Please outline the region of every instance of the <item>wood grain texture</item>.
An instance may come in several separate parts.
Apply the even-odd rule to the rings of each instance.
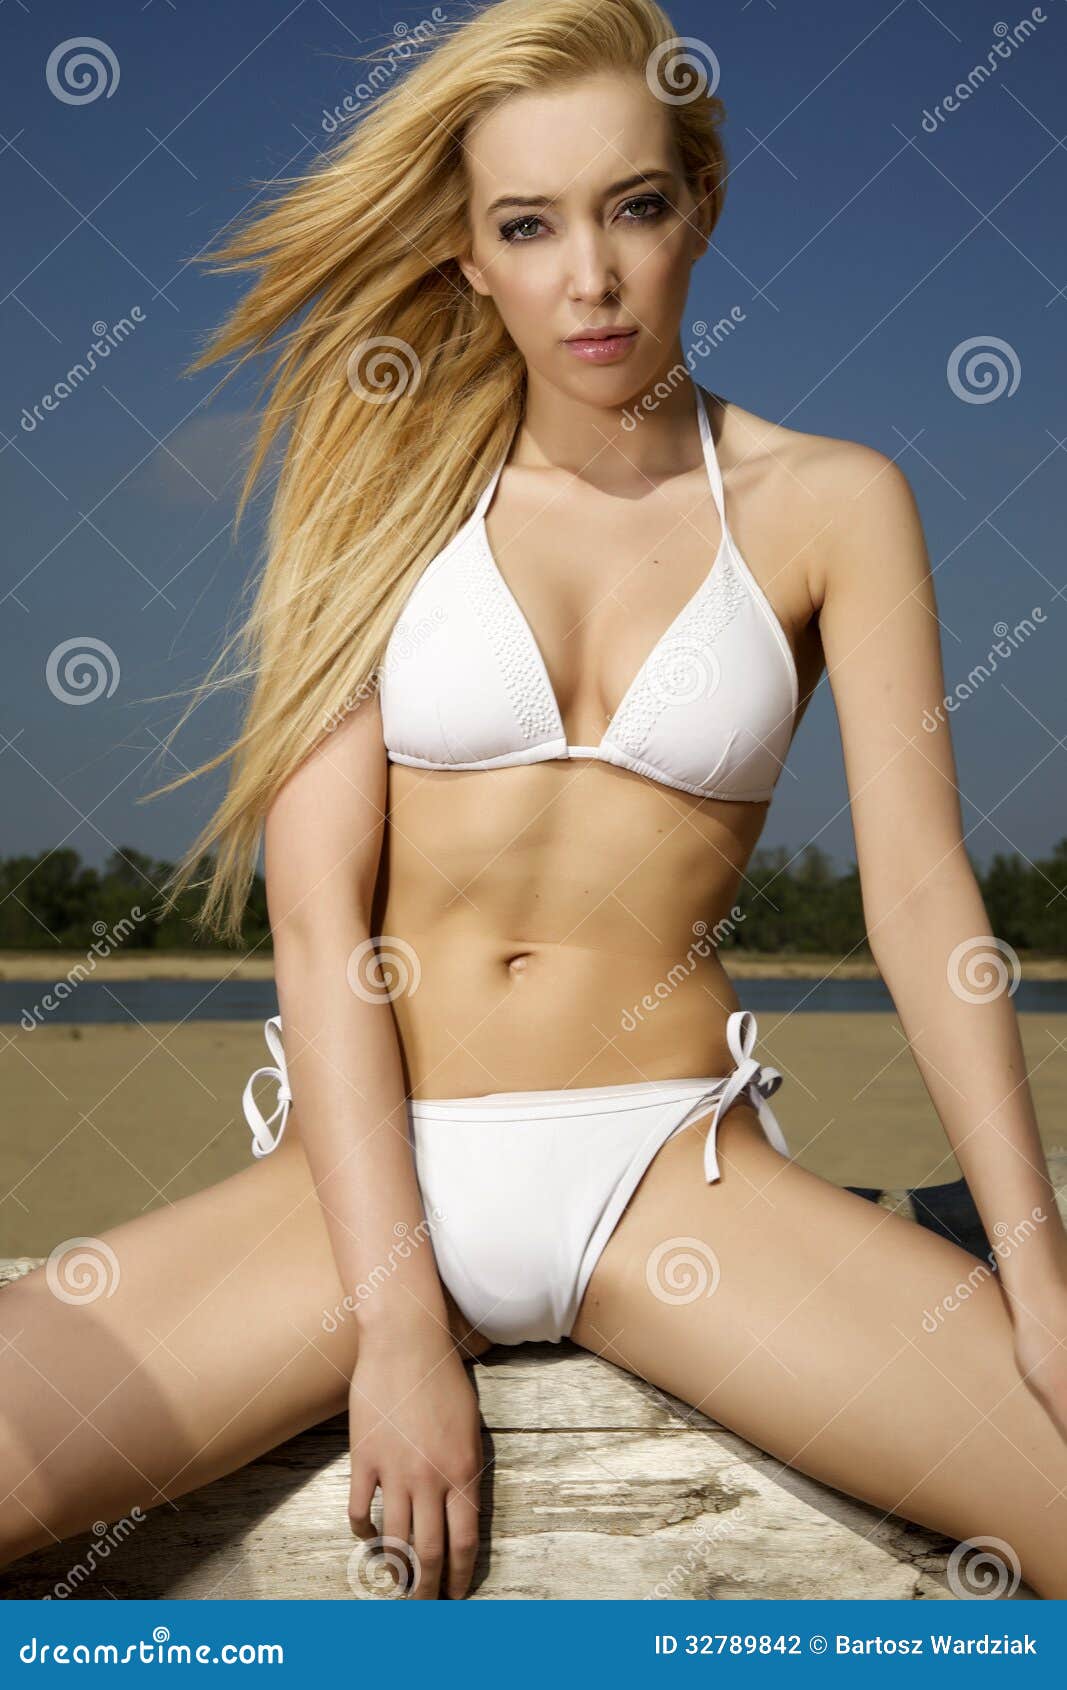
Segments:
[[[684,1403],[565,1341],[494,1350],[472,1366],[483,1419],[482,1547],[471,1598],[492,1599],[954,1599],[945,1572],[954,1541],[880,1512],[791,1469]],[[39,1550],[0,1576],[3,1597],[60,1599],[241,1598],[350,1599],[367,1596],[368,1579],[359,1575],[364,1553],[349,1532],[347,1416],[341,1414],[293,1438],[247,1466],[134,1522],[109,1522],[109,1529]],[[1049,1157],[1061,1209],[1067,1219],[1067,1156]],[[0,1261],[0,1286],[39,1265],[37,1257]],[[1033,1598],[1030,1588],[1020,1584],[1012,1599]],[[897,1205],[905,1193],[885,1193],[883,1200]]]

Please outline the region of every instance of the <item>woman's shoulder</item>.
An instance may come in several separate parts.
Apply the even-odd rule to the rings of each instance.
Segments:
[[[864,532],[886,535],[913,533],[919,523],[916,502],[908,479],[894,458],[863,441],[797,429],[742,407],[731,400],[719,400],[724,412],[719,453],[723,477],[743,489],[759,487],[759,500],[775,513],[776,523],[793,538],[794,554],[807,553],[821,577],[841,549],[840,541],[853,542]]]

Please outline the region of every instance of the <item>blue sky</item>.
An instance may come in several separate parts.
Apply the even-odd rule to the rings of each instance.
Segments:
[[[298,172],[327,140],[324,120],[362,76],[354,55],[430,15],[430,6],[165,0],[98,11],[8,1],[0,18],[6,77],[0,183],[6,214],[0,264],[4,358],[0,467],[3,504],[4,780],[0,853],[39,852],[66,842],[95,864],[121,843],[173,860],[218,800],[221,779],[209,777],[147,805],[136,801],[171,769],[152,755],[180,706],[144,700],[193,683],[236,620],[263,513],[262,499],[234,547],[232,509],[260,371],[218,386],[219,370],[191,379],[180,374],[244,284],[191,262],[272,176]],[[1067,61],[1067,4],[1000,10],[959,0],[827,0],[802,7],[733,0],[669,8],[678,33],[709,44],[720,66],[731,171],[726,210],[690,295],[686,329],[740,308],[744,320],[696,373],[703,385],[787,426],[864,441],[899,460],[919,500],[936,577],[948,686],[966,677],[998,635],[1040,606],[1046,620],[953,715],[968,850],[980,866],[998,849],[1040,856],[1067,832],[1065,717],[1065,383],[1067,150],[1057,142]],[[854,856],[836,715],[825,679],[797,737],[768,820],[763,844],[819,843],[843,868]],[[117,654],[118,684],[89,704],[64,704],[47,685],[49,654],[87,638]],[[61,43],[87,34],[105,42],[105,88],[92,100],[63,99]],[[135,325],[98,371],[51,411],[41,404],[104,326],[126,317]],[[186,767],[214,754],[235,724],[235,702],[223,698],[198,712],[175,747]],[[954,351],[970,340],[987,344],[1012,380],[998,397],[947,375]],[[1007,52],[967,100],[944,102],[999,40]],[[1035,19],[1032,36],[1013,46],[1010,33],[1023,17]]]

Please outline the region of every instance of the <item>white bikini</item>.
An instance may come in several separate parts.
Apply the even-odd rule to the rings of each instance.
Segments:
[[[387,647],[379,691],[388,759],[416,767],[486,769],[578,756],[606,761],[694,795],[756,802],[770,799],[793,733],[798,695],[797,675],[786,633],[730,536],[712,431],[699,388],[694,388],[707,472],[723,530],[718,553],[708,574],[641,667],[597,746],[569,746],[547,670],[528,622],[492,558],[484,518],[511,446],[466,522],[426,568],[400,614]],[[569,1334],[596,1262],[643,1174],[664,1142],[711,1111],[704,1146],[704,1177],[719,1180],[716,1134],[720,1118],[739,1099],[753,1104],[767,1140],[786,1158],[791,1152],[768,1102],[783,1076],[752,1057],[758,1026],[750,1010],[731,1013],[725,1031],[734,1066],[726,1076],[407,1101],[413,1153],[440,1276],[471,1325],[494,1342],[559,1341]],[[242,1095],[255,1157],[267,1156],[282,1139],[292,1100],[278,1014],[264,1024],[274,1063],[252,1073]],[[275,1110],[264,1119],[252,1091],[262,1076],[277,1082]]]

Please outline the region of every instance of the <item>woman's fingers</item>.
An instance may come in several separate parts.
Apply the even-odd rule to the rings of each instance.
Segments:
[[[360,1467],[354,1460],[352,1464],[348,1513],[353,1534],[364,1540],[370,1539],[377,1535],[370,1516],[371,1505],[377,1485],[377,1474],[368,1467]]]
[[[445,1550],[445,1520],[443,1492],[436,1486],[422,1485],[415,1493],[413,1499],[413,1542],[416,1559],[415,1563],[416,1583],[410,1594],[413,1599],[434,1599],[438,1597]]]
[[[478,1479],[469,1485],[451,1492],[446,1496],[445,1507],[448,1535],[446,1592],[449,1598],[460,1599],[466,1595],[473,1574],[479,1547]]]

